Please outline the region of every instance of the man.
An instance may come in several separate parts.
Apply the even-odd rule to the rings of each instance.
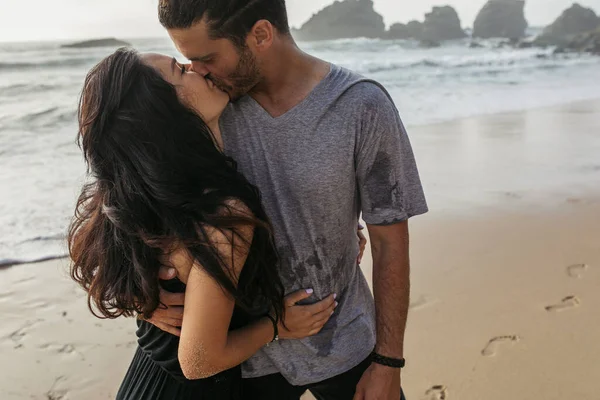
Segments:
[[[335,292],[339,304],[334,315],[319,334],[303,340],[275,342],[264,348],[244,365],[246,399],[298,399],[308,388],[318,399],[395,400],[402,398],[400,370],[404,363],[403,341],[409,302],[409,263],[408,218],[426,212],[427,208],[410,144],[396,108],[386,91],[377,83],[302,52],[296,45],[290,34],[284,0],[160,0],[159,18],[180,52],[191,61],[193,70],[209,79],[228,94],[233,101],[223,116],[221,123],[225,152],[236,160],[243,174],[261,190],[264,205],[273,225],[281,260],[281,276],[287,292],[303,288],[314,288],[313,302]],[[361,211],[369,232],[373,258],[374,299],[355,258],[358,251],[355,231]],[[157,311],[151,322],[165,330],[172,329],[181,317],[182,298],[166,295],[162,299],[169,309]]]

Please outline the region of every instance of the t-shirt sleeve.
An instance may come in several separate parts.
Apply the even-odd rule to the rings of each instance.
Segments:
[[[372,225],[388,225],[400,222],[417,215],[426,213],[428,209],[413,152],[408,136],[395,105],[383,89],[372,83],[361,83],[361,103],[358,111],[361,120],[358,126],[358,134],[355,150],[355,165],[357,182],[361,204],[362,215],[365,222]]]

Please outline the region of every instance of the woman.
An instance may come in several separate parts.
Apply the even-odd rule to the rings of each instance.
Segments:
[[[69,233],[69,247],[72,260],[71,275],[87,292],[90,311],[102,318],[140,315],[137,334],[139,346],[118,394],[117,399],[242,399],[240,364],[265,345],[278,338],[303,338],[317,333],[333,313],[335,303],[332,295],[321,302],[322,312],[308,319],[289,306],[310,295],[310,290],[298,292],[283,299],[283,288],[277,273],[277,256],[267,218],[261,205],[258,191],[236,169],[235,163],[220,151],[221,141],[218,120],[230,99],[210,82],[169,57],[154,54],[140,55],[132,50],[120,49],[93,68],[86,78],[79,109],[79,142],[88,165],[91,181],[84,186]],[[185,293],[185,307],[179,337],[164,332],[145,321],[159,306],[160,289]],[[159,283],[158,271],[163,263],[177,270],[177,280]]]

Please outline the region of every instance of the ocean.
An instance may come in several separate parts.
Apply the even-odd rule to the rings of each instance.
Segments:
[[[47,42],[43,43],[0,44],[0,266],[66,255],[65,235],[85,173],[81,154],[76,144],[76,108],[84,77],[87,71],[104,56],[110,53],[111,49],[62,49],[60,43]],[[354,39],[298,44],[307,52],[375,79],[385,85],[395,100],[406,125],[412,126],[429,124],[476,115],[534,108],[583,100],[600,98],[600,58],[586,55],[552,55],[553,49],[527,49],[497,48],[497,41],[482,42],[483,48],[470,49],[467,41],[453,42],[435,49],[421,49],[415,42]],[[129,40],[136,49],[178,55],[171,43],[166,38]]]

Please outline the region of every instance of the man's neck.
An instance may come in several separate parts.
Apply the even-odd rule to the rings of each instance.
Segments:
[[[281,41],[273,52],[274,56],[265,62],[262,68],[263,80],[249,93],[272,117],[277,117],[292,109],[308,96],[313,89],[322,81],[329,71],[330,65],[324,61],[303,52],[291,41]]]

